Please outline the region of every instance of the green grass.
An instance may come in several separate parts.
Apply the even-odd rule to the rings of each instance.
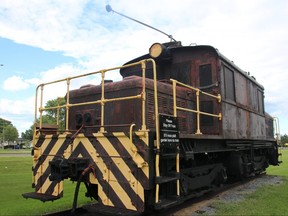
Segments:
[[[69,209],[72,207],[75,185],[76,187],[76,183],[72,184],[69,180],[64,181],[64,197],[59,200],[52,202],[46,202],[44,203],[40,201],[32,199],[27,199],[27,200],[22,197],[22,193],[31,192],[34,190],[31,186],[32,173],[31,171],[32,161],[31,157],[9,157],[9,153],[7,157],[0,157],[0,215],[42,215],[46,213]],[[84,185],[81,185],[79,195],[78,201],[78,205],[80,205],[90,201],[85,195],[86,190]]]
[[[0,148],[0,154],[22,154],[24,153],[27,154],[25,153],[29,154],[31,153],[31,149],[4,149]]]
[[[279,157],[279,160],[283,162],[278,166],[270,166],[267,170],[267,174],[271,175],[275,175],[284,176],[288,178],[288,148],[284,148],[284,149],[279,150],[279,153],[282,153],[282,156]]]
[[[69,180],[64,180],[64,197],[53,202],[42,203],[41,201],[30,199],[24,199],[21,193],[32,192],[31,181],[32,172],[31,171],[32,161],[31,157],[9,157],[9,154],[6,154],[5,157],[0,156],[0,215],[41,215],[62,210],[70,209],[72,205],[74,192],[76,183],[72,184]],[[288,150],[282,150],[283,158],[282,156],[283,163],[279,166],[267,168],[267,175],[276,175],[283,176],[283,183],[279,185],[268,185],[260,188],[255,192],[247,196],[245,200],[233,203],[216,203],[212,205],[217,209],[216,214],[219,215],[288,215],[287,208],[288,186]],[[84,204],[91,201],[83,195],[86,191],[84,185],[81,185],[78,205]],[[0,153],[9,153],[13,153],[19,150],[0,150]],[[23,150],[27,152],[31,150]]]
[[[260,187],[259,189],[246,197],[243,201],[238,202],[226,203],[221,202],[212,204],[215,209],[216,207],[216,215],[288,215],[287,206],[288,184],[288,149],[282,150],[282,157],[283,163],[280,164],[280,166],[272,166],[267,169],[267,174],[272,175],[283,176],[283,183],[275,185],[268,185]]]
[[[244,200],[240,202],[230,203],[229,204],[225,203],[219,203],[214,206],[217,210],[216,215],[288,215],[287,208],[287,199],[288,183],[287,178],[284,183],[279,185],[273,185],[265,186],[260,188],[255,192],[247,196]]]

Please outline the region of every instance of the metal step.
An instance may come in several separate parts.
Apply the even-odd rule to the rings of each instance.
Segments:
[[[27,199],[30,198],[36,199],[40,200],[44,202],[49,201],[53,201],[58,199],[62,197],[60,196],[56,196],[50,195],[34,192],[29,192],[31,193],[26,193],[22,194],[23,197]]]
[[[177,173],[172,176],[168,175],[170,176],[160,176],[155,178],[155,183],[158,184],[166,183],[178,180],[179,179],[180,179],[179,173],[178,175]]]
[[[177,154],[178,153],[161,153],[160,155],[161,159],[165,159],[176,158]]]
[[[158,201],[160,202],[156,203],[155,204],[155,209],[157,210],[169,208],[177,205],[183,202],[183,200],[177,197],[173,198],[167,199],[162,199]]]
[[[181,151],[180,150],[178,147],[174,148],[168,148],[162,147],[160,150],[160,156],[162,160],[162,158],[167,159],[172,158],[176,158],[177,154]]]

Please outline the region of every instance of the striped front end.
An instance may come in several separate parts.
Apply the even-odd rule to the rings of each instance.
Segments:
[[[36,140],[34,151],[33,178],[36,193],[60,197],[63,195],[63,181],[51,181],[49,177],[51,170],[48,162],[59,158],[69,159],[80,158],[89,159],[90,166],[94,166],[94,171],[89,174],[88,183],[97,185],[97,190],[94,191],[97,195],[99,204],[123,209],[127,209],[140,212],[144,212],[144,190],[148,188],[149,177],[148,156],[148,131],[140,131],[133,133],[133,136],[123,132],[95,133],[86,134],[80,133],[72,139],[72,135],[40,135]]]

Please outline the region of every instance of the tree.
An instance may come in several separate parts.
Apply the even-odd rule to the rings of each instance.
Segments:
[[[287,144],[288,142],[288,135],[284,134],[286,135],[282,135],[281,138],[281,146],[284,146],[286,142]]]
[[[50,124],[55,125],[57,124],[57,109],[54,109],[50,110],[45,110],[47,111],[43,112],[42,119],[42,123]],[[56,98],[58,99],[54,99],[47,101],[46,105],[45,103],[45,108],[53,107],[57,107],[59,102],[59,105],[64,105],[65,103],[65,99],[63,98]],[[59,128],[60,130],[64,130],[65,120],[65,108],[61,108],[59,111]],[[34,123],[30,128],[23,133],[21,135],[22,138],[28,140],[32,140],[33,138]],[[36,121],[36,123],[39,123],[40,122],[39,117]]]
[[[17,130],[16,127],[13,126],[13,125],[9,125],[3,128],[4,132],[3,130],[4,140],[9,142],[13,142],[18,140],[18,135],[19,135]]]
[[[2,118],[0,118],[0,140],[1,142],[4,141],[3,132],[4,132],[4,128],[9,125],[12,125],[11,122]]]
[[[54,109],[50,110],[46,110],[44,115],[42,117],[42,122],[45,123],[52,124],[56,124],[57,122],[57,109]],[[57,107],[59,103],[59,105],[65,105],[65,99],[63,98],[56,98],[58,99],[53,99],[46,102],[45,108],[53,107]],[[59,129],[62,130],[64,129],[65,121],[65,108],[60,108],[59,111]]]
[[[25,140],[30,141],[33,139],[33,133],[34,125],[31,125],[31,127],[23,133],[22,131],[21,137]]]

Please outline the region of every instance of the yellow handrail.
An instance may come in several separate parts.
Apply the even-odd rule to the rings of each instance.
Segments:
[[[39,110],[39,116],[40,120],[39,124],[39,128],[42,129],[43,124],[42,120],[43,112],[49,110],[57,110],[56,124],[59,125],[59,108],[66,108],[65,126],[66,124],[65,131],[67,132],[69,128],[69,111],[70,107],[81,106],[86,105],[101,104],[101,111],[100,132],[105,132],[104,124],[105,120],[104,118],[105,108],[105,104],[109,102],[125,100],[138,99],[142,99],[142,123],[141,130],[146,132],[146,113],[145,109],[146,99],[146,65],[148,62],[152,62],[154,77],[154,90],[155,104],[155,110],[158,114],[157,88],[156,82],[157,80],[156,65],[153,59],[146,59],[140,61],[122,66],[107,69],[88,73],[54,81],[41,84],[36,88],[35,107],[35,126],[38,116],[37,114]],[[142,91],[140,94],[131,96],[105,99],[105,76],[106,72],[120,69],[125,68],[136,66],[137,65],[141,66],[142,72]],[[97,74],[101,74],[101,99],[93,101],[87,102],[70,104],[70,84],[71,80],[77,79],[83,77],[85,77]],[[52,107],[43,107],[44,86],[55,84],[55,83],[66,82],[67,87],[66,90],[66,101],[65,105],[59,105]],[[155,123],[157,129],[158,120],[158,116],[156,115]],[[40,91],[40,104],[38,109],[38,105],[39,89]],[[155,133],[159,134],[159,131]]]
[[[281,139],[280,130],[280,126],[278,117],[273,117],[273,122],[274,128],[273,126],[274,130],[274,135],[278,145],[280,145]]]
[[[221,96],[220,94],[216,95],[211,94],[203,91],[198,88],[193,87],[173,79],[170,79],[171,82],[172,80],[173,94],[173,113],[174,117],[177,117],[177,110],[180,110],[188,112],[192,112],[197,114],[196,122],[197,126],[196,133],[194,133],[198,135],[202,134],[200,128],[200,115],[204,115],[219,118],[220,121],[222,119],[222,115],[221,113],[217,114],[209,113],[201,111],[200,110],[200,94],[203,94],[209,97],[217,99],[218,103],[222,102],[221,101]],[[176,97],[177,99],[177,93],[176,89],[177,85],[179,85],[190,89],[196,92],[196,110],[177,106],[177,102]]]

